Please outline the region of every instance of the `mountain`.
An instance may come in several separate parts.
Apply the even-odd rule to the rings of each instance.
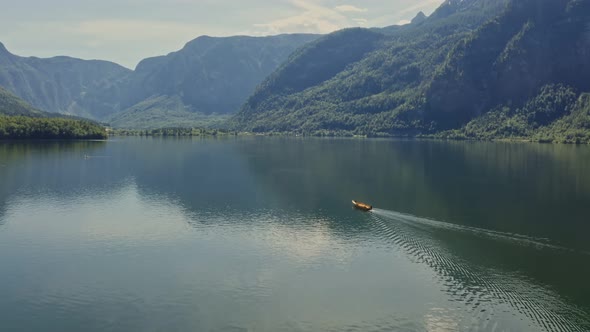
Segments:
[[[112,84],[132,71],[111,62],[92,60],[82,60],[63,56],[44,59],[33,57],[22,57],[11,54],[0,42],[0,85],[37,108],[45,111],[96,118],[100,118],[97,114],[106,113],[113,105],[115,96],[104,94],[109,98],[91,99],[86,96],[97,91],[107,91]]]
[[[186,44],[183,49],[164,56],[146,59],[140,62],[136,69],[120,86],[121,96],[121,113],[116,113],[108,119],[115,127],[142,128],[146,125],[152,127],[166,124],[168,117],[187,120],[182,125],[191,125],[212,114],[222,115],[235,113],[253,92],[258,84],[284,62],[291,53],[304,44],[317,39],[318,35],[302,34],[292,34],[266,37],[251,37],[241,36],[218,38],[202,36]],[[171,105],[171,100],[174,108],[166,108]]]
[[[114,127],[137,128],[178,127],[216,125],[231,116],[226,126],[235,130],[262,132],[292,132],[312,134],[411,136],[488,139],[493,138],[520,138],[574,142],[589,141],[588,97],[590,90],[590,0],[447,0],[428,17],[419,13],[411,24],[369,29],[354,28],[338,31],[328,35],[285,35],[266,37],[199,37],[177,52],[144,60],[132,71],[111,63],[59,57],[49,59],[25,58],[13,55],[0,44],[0,84],[40,109],[86,116],[110,122]]]
[[[235,129],[254,131],[290,131],[306,133],[385,135],[432,135],[448,131],[447,136],[480,138],[472,131],[470,135],[464,131],[467,125],[481,129],[490,123],[492,115],[502,111],[509,124],[516,117],[523,121],[523,130],[513,132],[510,137],[531,137],[542,132],[547,133],[557,120],[576,113],[580,122],[565,121],[579,130],[585,108],[583,91],[590,93],[590,0],[524,0],[514,1],[472,0],[454,1],[448,0],[422,23],[402,26],[383,35],[376,44],[366,45],[362,56],[340,64],[340,69],[327,75],[318,74],[307,79],[303,85],[299,78],[280,68],[267,79],[232,120],[230,125]],[[303,49],[304,54],[291,58],[282,68],[303,68],[322,63],[323,45],[314,54]],[[340,33],[325,36],[322,41],[335,40],[327,49],[335,49],[359,41],[354,38],[345,38],[338,41]],[[289,89],[296,83],[299,89]]]
[[[427,115],[424,120],[436,123],[440,129],[448,129],[457,127],[471,119],[503,104],[521,106],[538,94],[544,86],[555,84],[564,84],[578,91],[590,91],[590,82],[586,79],[590,73],[590,40],[588,31],[590,15],[590,0],[522,0],[512,2],[507,10],[500,16],[482,26],[467,39],[460,41],[449,55],[425,91]]]
[[[426,21],[427,17],[421,10],[411,21],[411,24],[418,24],[423,22]]]
[[[36,109],[29,104],[24,101],[8,91],[0,87],[0,115],[15,116],[43,117],[47,114],[46,113]]]
[[[498,0],[464,0],[458,5],[452,1],[447,1],[422,23],[390,27],[381,30],[350,29],[330,34],[316,41],[314,47],[307,46],[300,50],[260,85],[239,112],[229,123],[235,129],[251,131],[287,131],[310,132],[326,131],[361,134],[402,129],[413,132],[415,125],[403,123],[397,115],[403,111],[416,108],[427,84],[459,41],[469,37],[478,27],[505,9],[505,2]],[[298,76],[291,75],[288,68],[308,68],[322,67],[331,51],[341,57],[334,60],[338,63],[338,68],[328,73],[311,70],[303,83]],[[344,50],[353,45],[357,46],[356,56],[345,57]],[[298,84],[298,90],[288,89],[292,84]]]
[[[38,108],[47,111],[82,116],[101,121],[112,121],[114,126],[153,127],[168,124],[188,126],[212,121],[206,117],[212,114],[221,115],[235,113],[260,83],[282,63],[297,48],[320,37],[312,34],[291,34],[265,37],[236,36],[219,38],[203,36],[189,42],[180,50],[167,55],[146,59],[140,62],[134,71],[106,61],[90,61],[64,57],[44,59],[32,57],[27,58],[13,55],[0,43],[0,85]],[[167,109],[170,100],[174,100],[175,108]]]
[[[113,114],[107,121],[114,127],[118,128],[133,129],[150,129],[186,127],[218,127],[229,117],[222,115],[217,115],[213,116],[198,112],[193,112],[183,102],[179,95],[171,96],[155,96],[147,99],[122,112]]]
[[[130,79],[131,94],[129,104],[134,104],[154,95],[179,95],[185,104],[197,111],[207,114],[214,113],[233,113],[239,108],[260,82],[277,68],[296,48],[317,38],[317,35],[293,34],[267,37],[249,37],[243,36],[219,38],[204,36],[187,43],[183,49],[165,56],[147,59],[140,62]]]
[[[36,109],[26,102],[4,89],[0,87],[0,140],[5,139],[104,139],[108,137],[105,128],[93,122],[69,117],[61,117],[54,113],[43,112]]]

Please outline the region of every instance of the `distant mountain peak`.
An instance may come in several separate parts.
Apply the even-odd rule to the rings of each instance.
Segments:
[[[1,41],[0,44],[0,54],[3,54],[10,53],[6,48],[4,44]]]
[[[427,18],[427,16],[421,11],[411,20],[411,24],[417,24],[422,22],[426,20]]]
[[[9,63],[14,59],[14,55],[8,51],[4,44],[0,42],[0,64],[4,65],[5,64]]]
[[[469,1],[461,0],[446,0],[444,4],[442,5],[446,5],[457,6]]]

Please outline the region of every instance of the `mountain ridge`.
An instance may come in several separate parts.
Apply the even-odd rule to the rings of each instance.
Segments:
[[[412,24],[418,24],[424,22],[427,18],[428,17],[424,14],[425,13],[421,11],[409,22]]]
[[[4,88],[0,87],[0,115],[15,116],[42,117],[48,116],[47,113],[41,111],[33,107]],[[2,45],[0,45],[0,50],[1,52]]]
[[[235,113],[260,82],[275,69],[298,47],[320,36],[312,34],[281,34],[281,35],[261,37],[240,36],[220,37],[200,36],[188,42],[179,50],[160,56],[142,59],[133,71],[110,62],[95,60],[85,60],[62,56],[48,58],[22,57],[12,54],[3,45],[0,51],[0,85],[40,109],[47,111],[80,116],[103,121],[108,119],[131,118],[125,115],[115,116],[120,113],[133,113],[135,117],[141,117],[138,122],[145,123],[163,106],[152,102],[155,108],[149,109],[150,114],[138,112],[135,106],[145,101],[156,100],[162,96],[179,97],[183,105],[183,114],[197,113],[202,116],[187,118],[186,126],[199,125],[188,118],[202,118],[207,115]],[[126,120],[127,125],[134,124]],[[114,121],[113,126],[120,125]],[[181,114],[172,114],[177,117]]]
[[[590,46],[589,6],[587,0],[533,0],[513,1],[465,0],[461,1],[447,1],[422,23],[402,26],[387,34],[387,40],[357,61],[349,63],[331,79],[292,93],[272,94],[282,88],[274,86],[272,82],[289,81],[288,77],[267,79],[231,121],[230,127],[236,130],[260,132],[277,131],[357,135],[384,135],[405,136],[430,135],[447,130],[457,130],[471,121],[505,104],[517,113],[529,101],[550,91],[559,94],[561,89],[542,89],[553,84],[564,84],[565,88],[580,93],[590,91],[589,82],[583,78],[590,76]],[[533,131],[523,130],[517,135],[530,136]],[[567,114],[562,111],[555,111],[562,116]]]
[[[60,111],[108,121],[115,127],[140,128],[208,126],[222,126],[220,121],[237,111],[225,126],[234,130],[261,132],[292,132],[308,134],[391,136],[419,136],[488,139],[491,132],[502,137],[548,137],[559,131],[559,140],[570,141],[569,135],[581,139],[585,126],[586,95],[590,90],[590,17],[590,0],[447,0],[429,16],[419,12],[410,24],[371,29],[357,28],[343,29],[327,35],[289,34],[262,37],[240,36],[220,37],[200,36],[186,43],[180,50],[140,61],[133,71],[118,68],[97,72],[85,67],[109,66],[104,62],[63,57],[44,59],[13,56],[0,42],[0,87],[9,78],[9,83],[31,80],[20,88],[20,92],[31,99],[38,95],[48,95],[47,101],[60,106]]]
[[[84,100],[85,95],[99,89],[103,89],[111,84],[111,82],[128,73],[128,69],[112,62],[100,60],[85,60],[64,56],[57,56],[49,58],[27,57],[22,57],[11,53],[3,47],[4,51],[0,53],[0,85],[37,108],[55,113],[92,117],[87,108],[102,109],[109,106],[97,101]]]
[[[105,129],[97,123],[81,119],[71,117],[61,116],[57,114],[44,112],[36,109],[26,102],[8,91],[0,87],[0,140],[5,139],[103,139],[107,138],[107,133]]]

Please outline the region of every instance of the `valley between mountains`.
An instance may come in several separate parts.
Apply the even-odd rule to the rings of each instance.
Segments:
[[[13,103],[0,106],[0,113],[13,116],[24,109],[87,118],[111,127],[141,130],[178,127],[217,128],[243,132],[343,136],[426,137],[464,139],[520,139],[537,141],[583,143],[590,140],[590,0],[447,0],[429,16],[419,13],[410,24],[368,29],[349,28],[326,35],[292,34],[263,37],[236,36],[222,38],[203,36],[188,42],[181,50],[141,61],[133,71],[108,61],[77,59],[63,56],[46,59],[13,55],[0,43],[0,85]]]

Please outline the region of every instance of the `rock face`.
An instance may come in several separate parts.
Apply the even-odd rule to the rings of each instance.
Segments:
[[[143,60],[134,72],[113,63],[102,61],[88,61],[66,57],[58,57],[47,59],[19,57],[8,52],[4,46],[0,44],[0,85],[37,107],[49,111],[77,115],[102,120],[124,111],[135,105],[158,96],[179,97],[185,110],[205,114],[218,113],[222,114],[235,113],[260,82],[281,64],[294,50],[319,36],[304,34],[295,34],[266,37],[230,37],[224,38],[200,37],[188,43],[182,50],[163,56]]]
[[[307,35],[284,35],[268,37],[199,37],[177,52],[144,60],[132,71],[112,63],[59,57],[49,59],[23,58],[12,54],[0,43],[0,85],[40,109],[111,121],[114,126],[133,128],[153,128],[163,126],[186,126],[219,121],[233,115],[227,125],[233,129],[258,132],[279,131],[373,135],[431,135],[451,132],[460,136],[489,138],[512,135],[529,136],[541,133],[547,137],[558,131],[565,140],[590,140],[588,112],[590,81],[590,0],[447,0],[428,17],[420,12],[411,24],[375,29],[345,29],[325,36]]]
[[[423,22],[426,21],[427,17],[421,10],[411,21],[411,24],[418,24]]]
[[[554,107],[556,100],[577,100],[560,96],[590,91],[590,0],[516,0],[507,2],[494,0],[449,0],[421,23],[402,26],[385,34],[375,43],[359,44],[356,37],[344,38],[335,33],[317,41],[315,48],[304,48],[267,79],[233,119],[232,127],[252,131],[281,131],[411,135],[435,133],[464,126],[472,120],[503,106],[526,113],[531,119],[538,118],[532,105],[548,105],[551,122],[568,113],[569,107]],[[329,52],[355,43],[364,50],[359,57],[342,59],[338,69],[323,77],[311,69],[305,79],[308,84],[301,85],[301,77],[285,69],[319,67]]]
[[[21,99],[4,89],[0,87],[0,115],[17,116],[39,117],[43,117],[47,114],[34,108],[30,105]],[[0,52],[1,50],[1,44],[0,46]]]
[[[581,92],[590,92],[590,81],[584,78],[590,76],[590,41],[587,37],[587,23],[590,18],[590,6],[588,1],[544,0],[523,0],[513,2],[503,14],[489,22],[473,33],[470,39],[459,42],[432,81],[426,93],[428,114],[427,119],[436,122],[443,128],[454,128],[498,105],[507,104],[522,105],[539,93],[542,87],[553,84],[563,84]]]
[[[96,114],[104,113],[112,106],[113,100],[95,100],[85,97],[95,91],[108,89],[113,83],[132,71],[111,62],[94,60],[88,61],[63,56],[45,59],[30,57],[26,58],[14,55],[7,51],[4,45],[0,45],[0,85],[37,108],[52,112],[92,117]]]
[[[205,114],[227,114],[236,113],[240,107],[253,92],[258,84],[284,62],[293,51],[304,44],[317,38],[317,35],[294,34],[265,37],[238,37],[216,38],[204,36],[187,43],[183,49],[165,56],[147,59],[140,62],[135,71],[128,77],[122,89],[126,94],[121,108],[125,109],[155,96],[178,96],[189,111]]]

